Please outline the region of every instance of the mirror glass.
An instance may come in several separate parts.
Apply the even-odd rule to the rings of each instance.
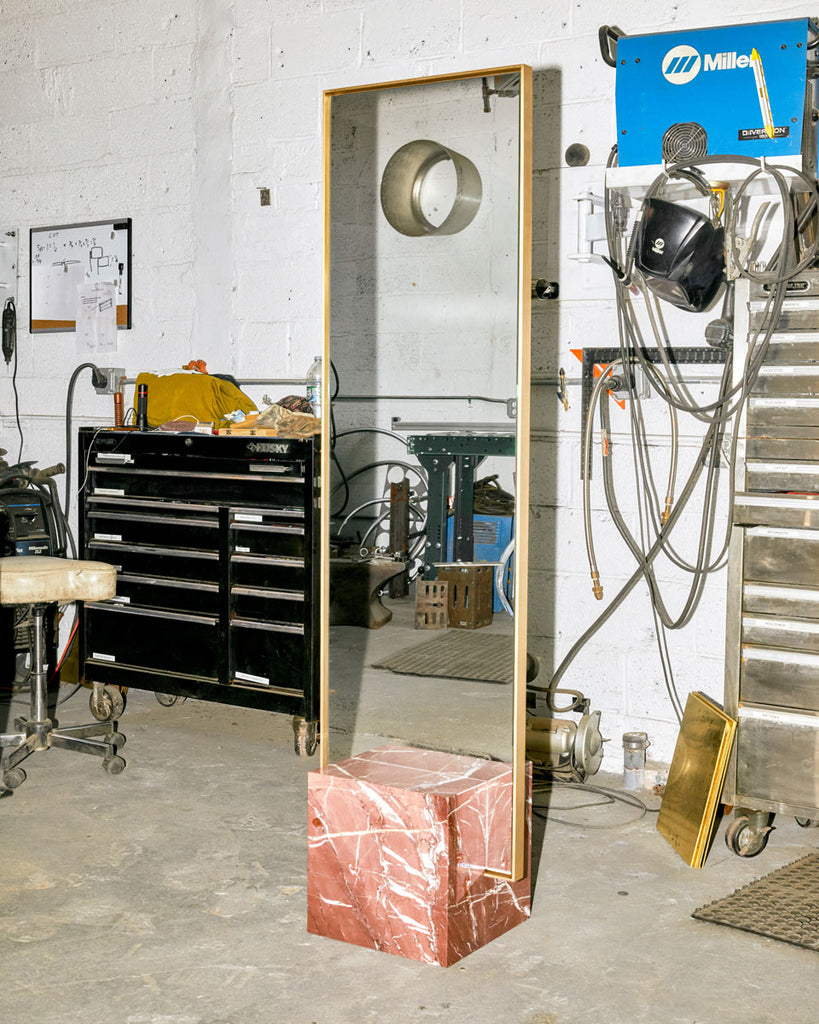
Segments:
[[[330,728],[323,733],[328,762],[392,742],[513,761],[514,693],[523,694],[525,661],[525,610],[526,529],[520,530],[518,508],[527,509],[528,416],[528,328],[529,278],[528,193],[524,111],[530,102],[530,68],[517,67],[326,93],[325,142],[328,295],[323,448],[329,482],[329,631],[324,664]],[[415,627],[439,624],[441,587],[447,581],[452,623],[447,629]],[[447,571],[439,564],[471,562]],[[525,429],[523,452],[516,434]]]

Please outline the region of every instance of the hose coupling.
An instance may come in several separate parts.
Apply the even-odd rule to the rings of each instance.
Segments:
[[[592,589],[595,599],[602,600],[603,594],[603,588],[599,581],[599,572],[594,571],[590,574],[592,582]]]
[[[665,506],[664,510],[661,516],[662,525],[665,526],[669,520],[674,499],[671,497],[666,497]]]

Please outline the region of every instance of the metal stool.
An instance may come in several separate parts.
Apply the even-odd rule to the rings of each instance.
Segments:
[[[30,717],[15,719],[15,732],[0,735],[0,748],[13,747],[0,761],[0,788],[13,789],[25,781],[26,774],[18,765],[33,752],[59,747],[102,757],[105,770],[111,774],[118,774],[125,768],[125,760],[116,753],[126,740],[111,721],[56,728],[47,716],[47,674],[45,652],[45,612],[49,605],[89,600],[103,600],[114,596],[116,587],[116,569],[102,562],[74,560],[47,556],[18,556],[0,558],[0,605],[29,607],[33,621],[32,628]]]

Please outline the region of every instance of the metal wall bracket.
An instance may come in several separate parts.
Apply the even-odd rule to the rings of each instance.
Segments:
[[[581,443],[580,478],[584,478],[583,454],[585,447],[586,428],[589,405],[594,385],[594,367],[599,364],[604,367],[614,361],[622,358],[621,349],[612,347],[604,348],[591,347],[582,349],[581,406]],[[725,364],[726,352],[720,349],[692,347],[668,348],[668,361],[676,365],[691,364]],[[653,364],[662,364],[662,359],[658,348],[644,349],[644,357]],[[636,355],[632,355],[629,361],[630,366],[639,365]],[[589,479],[592,474],[592,465],[590,460],[589,467]]]

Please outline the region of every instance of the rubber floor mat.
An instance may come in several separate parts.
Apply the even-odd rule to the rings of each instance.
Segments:
[[[694,918],[743,930],[813,950],[819,951],[819,854],[812,854],[783,867],[737,890],[731,895],[700,908],[692,914]]]
[[[398,652],[373,666],[400,674],[467,679],[489,682],[508,683],[513,682],[513,637],[495,634],[476,635],[473,631],[451,631],[440,637],[428,640]]]

